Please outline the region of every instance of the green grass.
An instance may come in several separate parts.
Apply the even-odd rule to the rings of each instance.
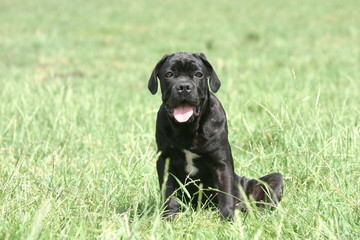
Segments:
[[[360,239],[360,119],[360,6],[357,0],[289,1],[83,1],[67,1],[1,0],[0,6],[0,239],[296,239]],[[226,109],[236,172],[249,177],[257,177],[278,170],[285,175],[286,190],[283,200],[276,211],[252,210],[247,214],[237,212],[234,224],[221,222],[216,212],[187,209],[172,223],[160,220],[161,205],[155,168],[156,150],[154,135],[155,115],[161,100],[159,95],[153,96],[147,91],[147,80],[154,66],[163,54],[177,51],[205,52],[223,83],[218,95]]]

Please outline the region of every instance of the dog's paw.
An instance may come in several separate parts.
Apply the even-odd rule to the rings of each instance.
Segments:
[[[220,217],[222,221],[234,221],[234,209],[233,209],[230,207],[219,207]]]
[[[177,211],[169,210],[164,212],[163,212],[162,216],[164,220],[168,221],[172,221],[177,217],[179,213]]]

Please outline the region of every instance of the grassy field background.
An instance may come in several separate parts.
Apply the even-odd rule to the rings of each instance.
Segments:
[[[296,239],[360,239],[360,119],[360,5],[357,0],[280,1],[169,1],[76,1],[0,0],[0,239]],[[226,109],[236,172],[249,177],[257,177],[278,170],[285,175],[285,195],[278,209],[274,212],[251,210],[246,214],[237,213],[235,223],[222,223],[215,212],[187,209],[174,222],[165,222],[160,218],[161,206],[155,167],[156,151],[154,135],[155,115],[161,100],[159,95],[153,96],[147,91],[147,80],[155,64],[164,54],[178,51],[204,52],[223,83],[218,95]]]

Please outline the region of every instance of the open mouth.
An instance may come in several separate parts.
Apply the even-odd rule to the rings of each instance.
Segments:
[[[184,123],[192,121],[193,119],[199,115],[200,111],[200,107],[195,107],[186,102],[182,102],[177,106],[173,108],[166,107],[170,116],[174,117],[177,122],[180,123]]]

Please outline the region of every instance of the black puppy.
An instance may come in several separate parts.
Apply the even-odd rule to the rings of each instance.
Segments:
[[[216,206],[220,212],[222,219],[233,219],[235,208],[243,208],[241,202],[243,198],[241,192],[245,193],[249,199],[275,204],[280,200],[283,189],[283,182],[281,173],[273,173],[256,180],[238,176],[234,172],[234,165],[228,138],[227,122],[224,110],[220,102],[212,92],[216,93],[220,87],[220,82],[212,66],[202,53],[194,53],[180,52],[164,56],[156,65],[149,79],[148,86],[151,93],[155,94],[158,89],[158,79],[159,77],[163,102],[157,114],[156,133],[156,141],[160,154],[157,164],[158,177],[160,188],[164,191],[166,202],[164,215],[173,217],[177,213],[179,204],[174,196],[180,197],[194,204],[201,200],[204,204],[209,202]],[[180,183],[186,187],[186,191],[179,191]],[[243,191],[238,190],[240,185]],[[199,192],[200,185],[203,190]]]

